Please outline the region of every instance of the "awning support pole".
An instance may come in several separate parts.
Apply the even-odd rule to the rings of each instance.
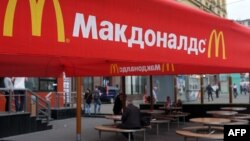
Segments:
[[[76,141],[81,141],[81,102],[82,98],[81,94],[82,90],[81,89],[81,77],[78,77],[76,78],[77,82],[77,107],[76,111],[77,109],[76,114],[76,126],[77,124],[76,129],[76,134],[77,132],[76,137]]]

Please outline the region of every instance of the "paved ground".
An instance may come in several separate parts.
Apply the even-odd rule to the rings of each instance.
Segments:
[[[75,118],[71,118],[69,119],[52,121],[51,124],[53,125],[53,129],[49,130],[26,134],[15,136],[0,139],[0,141],[76,141],[76,120]],[[82,141],[99,141],[98,132],[94,129],[95,125],[112,123],[112,121],[102,118],[91,118],[83,117],[82,120]],[[170,131],[167,131],[167,126],[164,125],[160,126],[160,132],[158,136],[156,135],[155,131],[156,131],[154,126],[151,130],[149,129],[147,130],[146,135],[146,141],[163,141],[167,140],[172,141],[184,141],[183,137],[180,136],[175,134],[175,130],[177,129],[176,123],[172,123],[170,127]],[[106,133],[108,132],[102,134],[102,141],[126,141],[126,138],[120,134],[110,133]],[[139,134],[135,134],[135,140],[138,141],[143,141],[143,137],[141,133],[137,133]],[[190,126],[191,123],[186,123],[185,126]],[[195,139],[187,139],[191,141]],[[183,124],[180,128],[184,127],[184,125]],[[198,141],[202,141],[204,140],[200,140]]]
[[[53,124],[53,129],[45,131],[36,132],[32,133],[9,137],[0,139],[0,141],[76,141],[76,119],[74,118],[69,118],[71,119],[57,120],[51,121],[52,126]],[[81,132],[82,141],[99,141],[98,134],[98,133],[94,128],[96,125],[112,123],[112,121],[103,118],[87,117],[83,117],[82,120],[82,134]],[[152,129],[147,131],[146,137],[146,141],[162,141],[166,140],[173,141],[184,141],[183,137],[180,136],[175,134],[175,130],[178,129],[175,123],[172,123],[169,131],[168,132],[166,126],[161,126],[161,131],[160,133],[157,137],[155,133],[155,128]],[[123,136],[119,134],[117,135],[113,133],[104,133],[103,136],[102,141],[126,141],[126,140]],[[103,104],[102,106],[101,113],[105,113],[110,114],[112,113],[112,104]],[[215,99],[212,103],[225,101],[226,96],[225,98],[222,94],[220,99]],[[238,100],[249,100],[249,96],[239,95]],[[136,134],[135,138],[136,140],[137,141],[142,141],[143,139],[141,134]],[[193,123],[185,123],[187,124],[180,127],[181,128],[187,126],[193,125]],[[142,101],[135,101],[135,105],[139,105]],[[188,139],[188,141],[195,141],[195,139]],[[206,141],[201,139],[198,141]],[[92,107],[92,112],[93,110],[93,105]]]

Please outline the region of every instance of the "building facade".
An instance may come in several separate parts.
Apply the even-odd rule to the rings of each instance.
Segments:
[[[216,15],[220,17],[226,18],[227,16],[226,4],[226,0],[175,0],[177,1],[184,4],[197,8],[209,13]]]
[[[159,96],[159,101],[164,101],[166,96],[174,97],[174,76],[153,76],[153,84],[150,84],[149,76],[126,76],[125,81],[125,94],[132,95],[141,98],[144,94],[149,95],[150,93],[150,85],[153,85],[153,87],[157,88]],[[52,91],[57,92],[61,92],[65,91],[69,92],[76,91],[76,82],[75,78],[66,78],[62,75],[61,77],[57,78],[29,78],[27,84],[27,88],[31,89],[44,97]],[[176,1],[195,8],[198,8],[206,12],[216,15],[220,17],[227,17],[226,4],[226,0],[176,0]],[[111,77],[100,76],[96,77],[82,77],[83,87],[84,92],[88,88],[93,90],[95,86],[115,86],[121,88],[122,84],[121,77]],[[200,85],[199,84],[199,76],[193,75],[188,76],[177,76],[179,94],[182,95],[185,93],[190,93],[191,96],[196,95],[199,90]],[[209,81],[213,81],[214,75],[206,75],[206,83],[209,83]],[[249,26],[250,21],[241,21]],[[188,98],[192,99],[195,97],[187,97]]]
[[[125,79],[125,93],[128,95],[149,95],[150,91],[149,86],[152,85],[152,87],[159,87],[158,89],[159,99],[157,100],[164,101],[165,101],[166,94],[172,98],[174,97],[174,90],[172,89],[174,86],[174,76],[153,76],[153,84],[150,84],[149,80],[149,76],[126,76]],[[189,6],[200,9],[204,11],[224,18],[227,17],[226,4],[226,0],[176,0],[176,1]],[[183,93],[187,93],[185,97],[186,98],[182,98],[183,100],[190,99],[194,99],[194,97],[198,95],[198,93],[200,90],[200,86],[199,82],[200,76],[195,75],[192,75],[188,76],[177,76],[178,80],[176,80],[182,84],[177,84],[182,88],[179,88],[179,94]],[[94,86],[108,86],[106,85],[114,86],[118,86],[118,87],[122,86],[121,78],[119,77],[92,77],[94,78],[88,77],[90,78],[84,78],[83,82],[85,91],[87,87],[93,89]],[[219,81],[219,76],[217,75],[206,75],[205,81],[206,85],[208,83],[217,83],[217,81]],[[184,89],[183,91],[184,86],[188,86]],[[184,80],[184,85],[183,83]],[[180,98],[182,97],[177,97]]]
[[[244,20],[239,20],[235,21],[243,25],[250,27],[250,19],[246,19]]]

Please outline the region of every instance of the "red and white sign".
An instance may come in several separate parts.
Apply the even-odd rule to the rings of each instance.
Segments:
[[[27,1],[9,0],[0,0],[0,76],[59,76],[64,71],[68,76],[101,75],[121,75],[174,74],[206,73],[233,72],[247,72],[250,68],[249,56],[250,50],[250,41],[249,43],[250,29],[233,22],[204,12],[197,9],[193,9],[180,4],[174,1],[166,0],[78,0],[71,1],[69,0],[31,0]],[[117,65],[118,72],[113,73],[114,65]]]

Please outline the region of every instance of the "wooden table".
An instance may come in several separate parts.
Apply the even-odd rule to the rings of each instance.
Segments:
[[[172,107],[168,108],[164,107],[159,107],[160,110],[165,110],[167,112],[168,110],[170,115],[171,113],[172,115],[173,111],[177,111],[175,112],[180,111],[182,110],[182,107]]]
[[[223,125],[223,123],[227,123],[231,121],[230,119],[222,118],[208,118],[204,117],[206,118],[191,118],[190,120],[191,122],[200,123],[208,125]]]
[[[180,122],[180,118],[183,118],[183,122],[185,125],[185,117],[189,115],[189,113],[178,113],[176,114],[172,114],[166,115],[169,117],[178,119],[177,120],[177,124],[179,128]]]
[[[161,114],[165,112],[161,110],[141,110],[139,111],[143,113],[156,114]]]
[[[172,107],[168,108],[164,107],[159,107],[159,109],[164,110],[181,110],[183,108],[181,107]]]
[[[221,107],[221,110],[236,111],[243,111],[247,109],[246,107]]]
[[[230,119],[222,118],[193,118],[189,120],[192,122],[199,123],[209,126],[208,127],[208,131],[211,132],[211,126],[222,126],[226,123],[232,122],[231,121]]]
[[[164,120],[154,119],[153,121],[152,119],[150,123],[152,124],[156,124],[156,133],[158,136],[159,132],[159,124],[167,123],[168,130],[169,132],[169,128],[170,120]]]
[[[239,119],[250,120],[250,114],[238,114],[233,117],[231,118],[235,119]]]
[[[116,125],[116,123],[117,121],[121,121],[122,117],[121,115],[108,115],[104,117],[107,119],[113,120]]]
[[[104,117],[107,119],[116,120],[121,120],[122,116],[120,115],[108,115]]]
[[[211,114],[215,117],[231,117],[239,113],[235,111],[208,111],[205,113],[210,114]]]

